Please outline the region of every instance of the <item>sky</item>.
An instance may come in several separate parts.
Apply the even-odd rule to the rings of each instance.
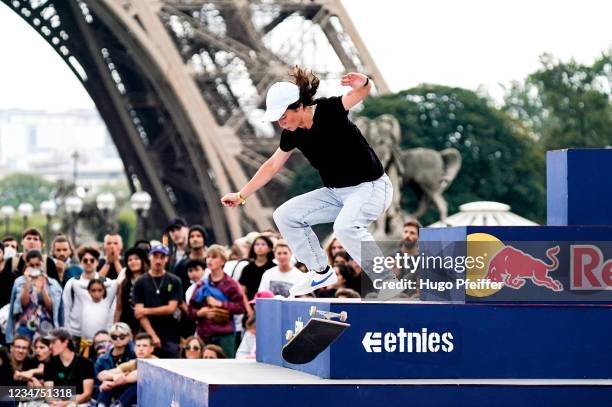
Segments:
[[[498,102],[503,92],[499,84],[508,84],[513,80],[521,80],[539,67],[538,57],[546,52],[564,60],[571,58],[583,63],[591,63],[601,52],[612,48],[612,31],[609,20],[612,13],[612,2],[603,0],[419,0],[343,0],[344,5],[392,91],[398,91],[426,82],[476,90],[483,85]],[[41,37],[4,4],[0,5],[0,109],[13,108],[38,109],[53,111],[94,107],[93,103],[74,75]]]

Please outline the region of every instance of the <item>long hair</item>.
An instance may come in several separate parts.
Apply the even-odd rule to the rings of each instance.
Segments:
[[[263,235],[260,235],[256,238],[255,238],[249,250],[249,254],[248,257],[251,261],[255,261],[257,257],[254,247],[256,242],[259,240],[263,240],[269,248],[269,253],[268,251],[267,256],[268,262],[272,261],[274,257],[273,248],[274,246],[272,241],[267,236]]]
[[[314,98],[320,83],[320,79],[310,70],[296,66],[288,73],[292,77],[292,81],[299,87],[299,97],[298,101],[288,106],[288,109],[297,109],[300,105],[309,106],[315,104],[315,100]]]

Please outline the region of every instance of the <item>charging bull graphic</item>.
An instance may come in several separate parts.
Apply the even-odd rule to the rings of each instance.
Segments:
[[[550,248],[546,251],[546,255],[552,264],[547,264],[543,261],[532,256],[516,248],[510,246],[506,246],[498,252],[494,256],[489,263],[487,273],[485,278],[495,282],[503,282],[506,287],[518,289],[524,286],[526,279],[530,279],[536,285],[546,287],[554,291],[563,291],[563,284],[549,276],[549,273],[557,270],[559,263],[557,257],[560,250],[559,246],[555,246]]]

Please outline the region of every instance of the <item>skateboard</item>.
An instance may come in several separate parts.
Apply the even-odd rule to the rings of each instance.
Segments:
[[[318,310],[315,306],[311,306],[309,312],[310,318],[308,322],[304,325],[300,317],[295,323],[295,329],[287,331],[285,337],[287,341],[282,350],[282,357],[288,362],[294,364],[304,364],[313,360],[339,337],[350,324],[345,323],[349,315],[344,311],[338,313],[327,311]],[[323,318],[316,318],[317,314]]]

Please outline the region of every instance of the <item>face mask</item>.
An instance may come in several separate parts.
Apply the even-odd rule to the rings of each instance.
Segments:
[[[17,254],[16,250],[11,247],[6,246],[4,250],[4,256],[5,260],[8,260],[15,256]]]

